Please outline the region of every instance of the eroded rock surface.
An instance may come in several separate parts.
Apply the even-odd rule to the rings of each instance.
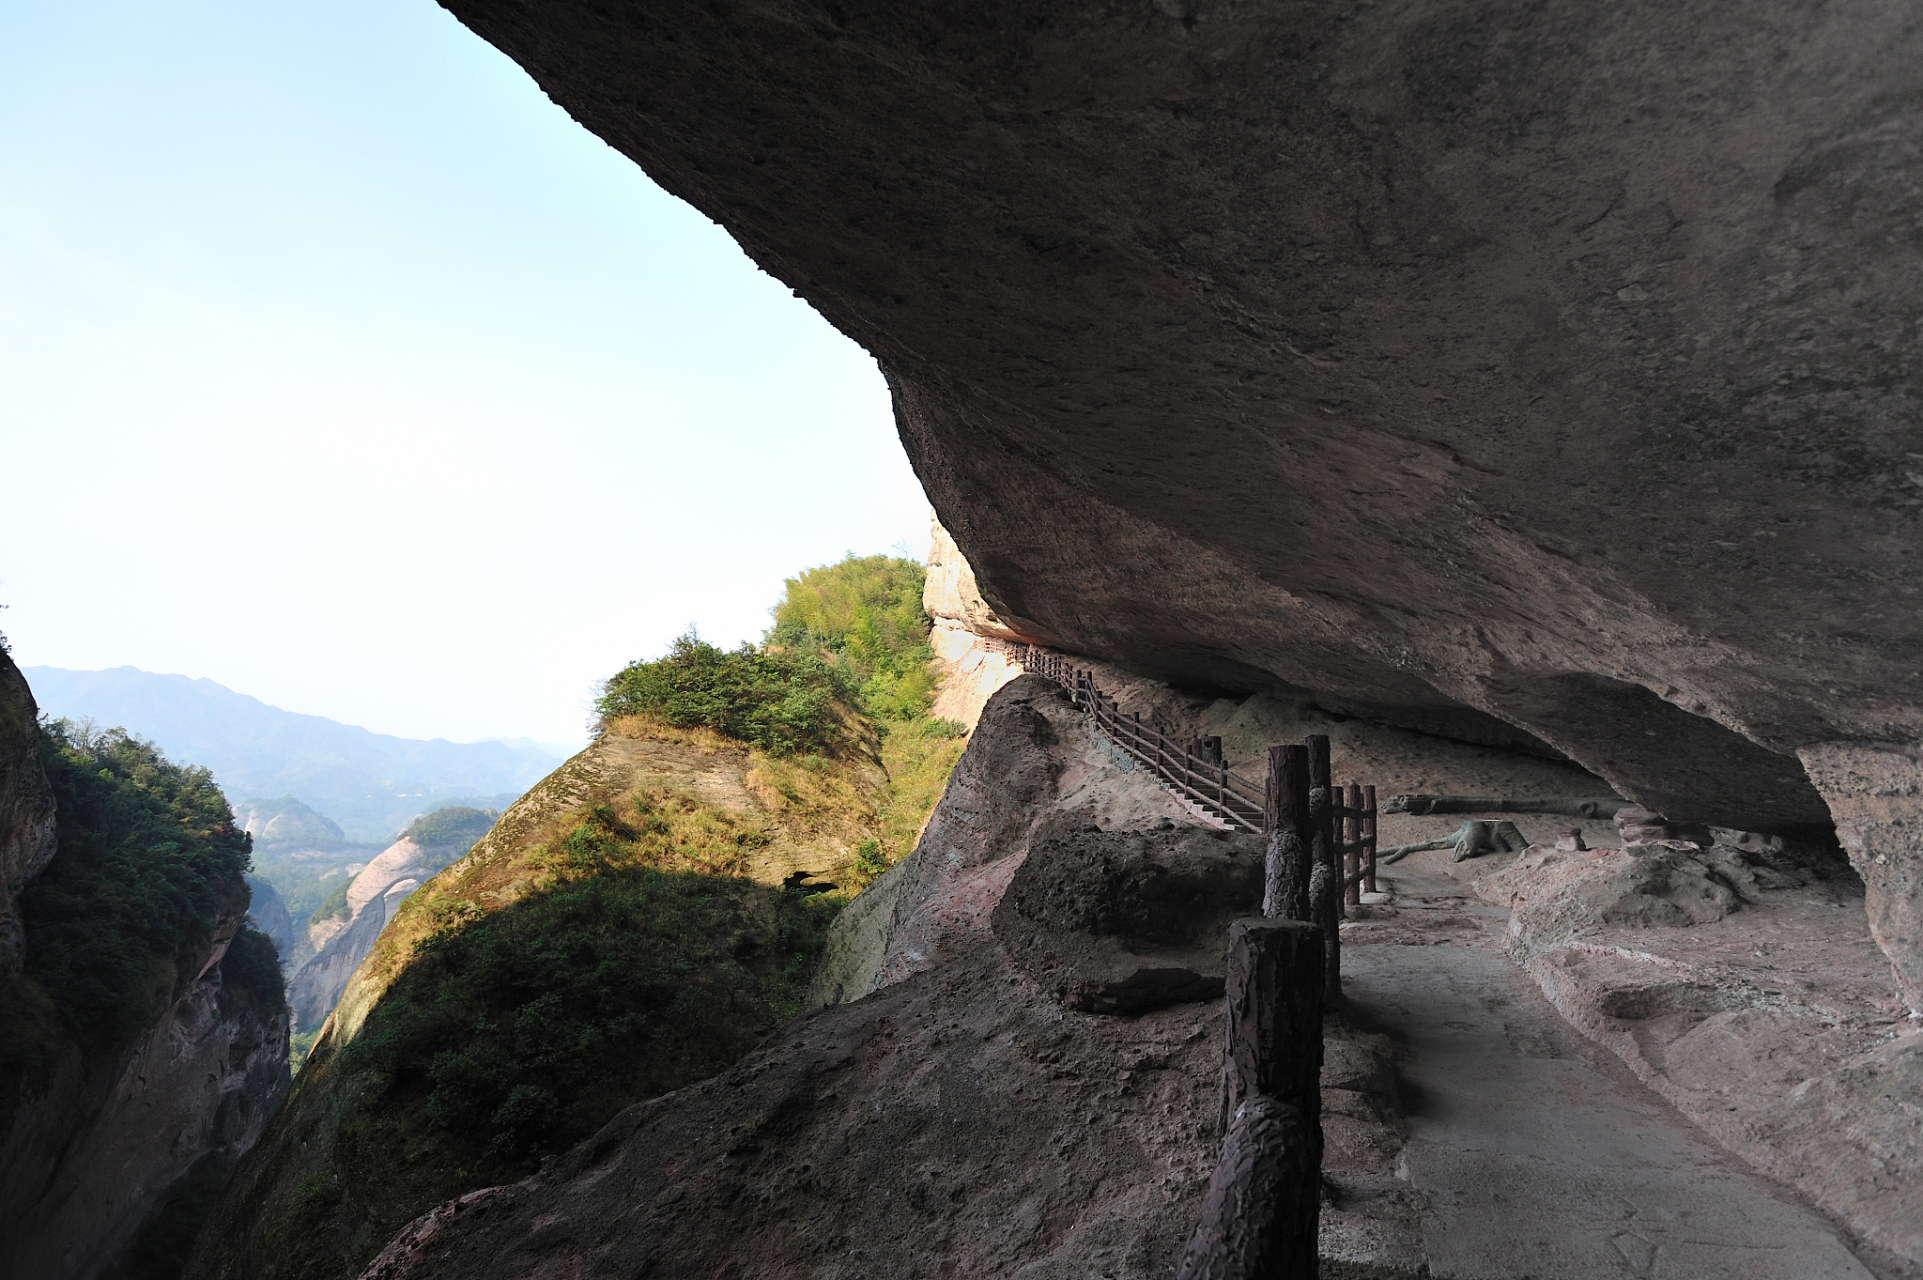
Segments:
[[[1189,819],[1182,806],[1145,772],[1119,776],[1111,759],[1057,685],[1041,677],[1024,676],[1002,687],[990,700],[914,851],[876,880],[837,918],[810,992],[814,1004],[851,1000],[934,965],[957,948],[966,949],[990,930],[990,916],[1027,851],[1030,834],[1058,813],[1107,828]]]
[[[1067,1007],[1089,1012],[1131,1014],[1178,1003],[1214,999],[1223,995],[1227,931],[1235,918],[1260,914],[1266,840],[1261,836],[1195,829],[1106,833],[1060,817],[1033,834],[1026,855],[992,914],[993,932],[1020,968]]]
[[[57,850],[53,796],[38,756],[37,708],[25,680],[8,655],[0,651],[0,985],[19,974],[25,947],[16,902],[20,889],[50,862]]]
[[[1865,922],[1862,891],[1848,875],[1823,866],[1800,867],[1766,846],[1751,850],[1719,843],[1708,848],[1665,847],[1577,852],[1532,848],[1507,866],[1488,869],[1472,884],[1478,898],[1509,909],[1505,946],[1569,1022],[1618,1055],[1641,1079],[1730,1150],[1849,1224],[1864,1258],[1884,1276],[1923,1277],[1923,1034],[1903,1020]],[[1411,877],[1438,872],[1433,855],[1415,855]],[[1369,936],[1395,927],[1373,923],[1344,929]]]
[[[755,260],[875,355],[893,388],[900,432],[925,489],[1001,623],[1178,683],[1274,693],[1470,740],[1545,743],[1669,818],[1770,831],[1830,822],[1795,753],[1811,744],[1916,742],[1923,729],[1916,602],[1922,494],[1912,336],[1923,319],[1923,269],[1910,186],[1923,134],[1923,33],[1903,3],[1678,5],[1656,0],[1353,5],[1335,0],[852,6],[820,0],[673,0],[616,15],[588,1],[449,0],[459,18],[514,58],[575,118],[730,231]]]
[[[289,1086],[287,1010],[223,1009],[221,961],[242,917],[238,912],[219,921],[209,942],[180,958],[181,980],[160,1017],[134,1044],[100,1058],[74,1050],[63,1053],[44,1086],[24,1095],[0,1138],[0,1217],[8,1221],[0,1273],[7,1280],[114,1275],[137,1264],[129,1255],[143,1231],[158,1232],[166,1247],[185,1253],[170,1215],[196,1226],[240,1158],[253,1145]]]
[[[1923,1018],[1923,750],[1913,745],[1866,745],[1826,744],[1805,749],[1802,757],[1835,816],[1837,836],[1864,883],[1871,932],[1892,963],[1895,979],[1913,1015]]]

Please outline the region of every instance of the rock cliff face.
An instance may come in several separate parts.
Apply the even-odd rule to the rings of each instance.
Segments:
[[[52,859],[56,849],[54,800],[38,758],[37,709],[24,678],[6,653],[0,651],[0,986],[19,973],[24,943],[15,903],[20,889]]]
[[[187,1244],[241,1154],[251,1145],[289,1085],[288,1018],[264,943],[253,959],[268,972],[248,982],[227,982],[230,946],[241,925],[247,899],[243,893],[201,941],[184,940],[173,955],[153,1021],[104,1050],[79,1047],[35,1002],[45,994],[0,1005],[0,1035],[14,1052],[31,1042],[53,1058],[21,1076],[13,1053],[0,1105],[0,1280],[89,1280],[144,1276],[184,1260]],[[10,997],[34,983],[19,973],[32,938],[24,934],[14,907],[19,890],[53,864],[60,847],[54,799],[42,762],[33,698],[19,672],[0,652],[0,940],[5,945],[0,988],[19,980]]]
[[[349,979],[407,896],[466,849],[454,847],[432,848],[403,837],[372,860],[355,875],[347,888],[348,921],[327,935],[311,959],[306,960],[290,980],[287,997],[298,1029],[309,1030],[318,1027],[333,1009]]]
[[[158,1022],[132,1046],[107,1058],[91,1058],[74,1049],[58,1062],[47,1090],[28,1097],[12,1116],[0,1148],[0,1219],[9,1222],[6,1250],[0,1250],[0,1276],[10,1280],[83,1279],[139,1275],[141,1252],[171,1253],[177,1267],[191,1236],[242,1154],[253,1144],[289,1087],[288,1011],[223,1006],[221,963],[242,917],[222,918],[211,945],[185,960],[182,982]]]
[[[518,61],[573,116],[733,233],[750,255],[876,355],[893,388],[901,434],[929,496],[1003,624],[1183,684],[1271,692],[1454,737],[1551,747],[1656,811],[1746,829],[1820,827],[1847,810],[1884,943],[1912,995],[1923,982],[1911,828],[1857,811],[1918,782],[1918,533],[1923,501],[1914,338],[1923,318],[1923,261],[1910,188],[1923,121],[1923,31],[1903,4],[1837,6],[1423,0],[1363,7],[1333,0],[948,5],[676,0],[614,15],[586,0],[449,0],[447,8]]]

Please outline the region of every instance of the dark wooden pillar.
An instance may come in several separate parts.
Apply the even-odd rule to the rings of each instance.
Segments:
[[[1363,819],[1362,839],[1364,844],[1364,876],[1363,883],[1365,891],[1372,893],[1378,892],[1376,880],[1377,830],[1377,799],[1375,786],[1371,784],[1363,787],[1365,815]]]
[[[1338,859],[1336,853],[1334,821],[1335,798],[1331,774],[1330,739],[1325,735],[1311,735],[1305,739],[1309,755],[1313,863],[1324,870],[1324,876],[1319,878],[1326,887],[1321,893],[1312,895],[1309,918],[1324,931],[1324,1001],[1332,1003],[1340,999],[1340,911],[1341,891]]]
[[[1309,883],[1313,850],[1313,828],[1310,815],[1309,754],[1307,746],[1293,745],[1270,749],[1270,836],[1265,873],[1264,916],[1310,921]]]
[[[1177,1271],[1187,1280],[1312,1280],[1316,1273],[1321,1153],[1320,1110],[1322,947],[1319,931],[1309,922],[1243,918],[1230,926],[1227,978],[1227,1011],[1220,1122],[1226,1136],[1199,1222]]]

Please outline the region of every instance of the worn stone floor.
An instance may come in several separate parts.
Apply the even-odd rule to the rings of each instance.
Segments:
[[[1332,1161],[1322,1250],[1336,1273],[1492,1280],[1866,1280],[1875,1274],[1853,1255],[1845,1232],[1790,1191],[1752,1172],[1637,1080],[1615,1057],[1567,1026],[1530,979],[1500,951],[1506,911],[1467,899],[1456,881],[1403,867],[1386,879],[1395,896],[1394,929],[1370,929],[1344,946],[1344,980],[1351,1018],[1387,1034],[1398,1045],[1399,1149],[1392,1162]]]

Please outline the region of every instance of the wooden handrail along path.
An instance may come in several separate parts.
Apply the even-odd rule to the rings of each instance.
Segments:
[[[1261,788],[1226,767],[1219,737],[1181,743],[1121,708],[1063,655],[1035,646],[996,641],[995,645],[1028,672],[1055,680],[1101,732],[1178,794],[1215,809],[1227,825],[1268,834],[1263,916],[1235,921],[1228,937],[1224,1063],[1219,1124],[1225,1137],[1198,1223],[1183,1254],[1176,1280],[1312,1280],[1316,1277],[1321,1153],[1319,1082],[1324,1004],[1340,1000],[1340,917],[1365,892],[1375,892],[1377,815],[1375,786],[1333,784],[1329,738],[1315,734],[1301,744],[1270,747]]]

